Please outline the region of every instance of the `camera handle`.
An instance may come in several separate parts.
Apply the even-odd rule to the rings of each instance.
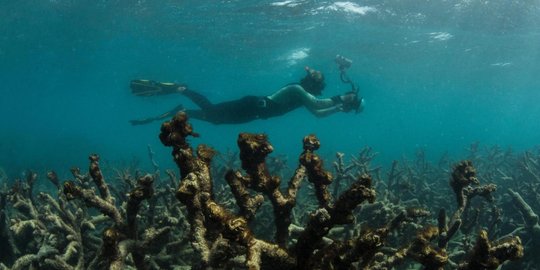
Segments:
[[[335,60],[338,65],[338,67],[340,71],[340,79],[343,83],[350,84],[351,86],[351,92],[355,93],[357,96],[359,104],[358,105],[356,109],[356,113],[359,113],[362,100],[362,98],[358,97],[359,93],[359,89],[357,85],[351,80],[346,72],[347,69],[351,67],[353,61],[340,55],[337,55]]]
[[[357,93],[358,89],[354,82],[350,79],[346,73],[346,70],[352,66],[353,61],[343,56],[338,54],[335,58],[335,61],[338,65],[338,67],[340,71],[340,78],[343,83],[345,83],[350,84],[353,92]]]

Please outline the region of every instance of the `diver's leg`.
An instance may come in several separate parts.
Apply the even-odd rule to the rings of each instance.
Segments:
[[[253,96],[247,96],[240,99],[215,104],[203,110],[203,118],[198,118],[215,124],[234,124],[250,122],[260,117],[260,108],[259,104],[260,98]]]
[[[141,125],[151,123],[151,122],[160,120],[172,117],[173,116],[178,112],[184,110],[184,106],[180,105],[171,110],[164,113],[160,115],[143,119],[130,120],[129,122],[133,125]]]
[[[185,110],[185,112],[189,118],[197,119],[198,120],[210,122],[215,123],[210,119],[208,119],[207,114],[202,110]]]
[[[185,85],[181,84],[165,82],[161,82],[150,80],[137,79],[130,82],[130,87],[133,94],[137,96],[141,96],[145,97],[149,96],[162,95],[181,93],[186,87]]]
[[[178,93],[183,94],[191,100],[198,106],[202,109],[207,109],[213,105],[206,97],[199,93],[192,90],[188,89],[187,85],[174,83],[161,82],[150,80],[137,79],[130,82],[130,87],[134,95],[138,96],[149,97],[147,96],[164,95]]]
[[[189,89],[187,87],[183,89],[182,88],[181,92],[183,95],[187,97],[198,106],[202,109],[205,110],[211,108],[213,105],[209,100],[208,98],[199,93]]]

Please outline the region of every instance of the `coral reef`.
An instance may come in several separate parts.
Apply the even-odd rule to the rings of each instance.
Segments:
[[[284,157],[271,157],[274,150],[266,134],[241,133],[238,137],[238,153],[231,152],[221,155],[207,145],[192,146],[189,139],[198,136],[183,112],[162,124],[159,137],[164,146],[170,147],[180,174],[168,169],[162,178],[152,148],[148,146],[149,158],[154,171],[146,175],[130,164],[129,169],[107,168],[101,165],[99,155],[90,155],[88,173],[74,167],[68,180],[52,171],[45,173],[53,192],[33,192],[40,174],[31,170],[11,183],[4,177],[0,191],[0,269],[129,269],[445,269],[532,269],[538,258],[530,255],[538,249],[539,219],[536,213],[539,209],[540,167],[537,153],[527,152],[521,158],[496,148],[481,152],[478,145],[471,146],[469,159],[454,163],[445,157],[435,166],[428,162],[424,152],[419,150],[414,161],[394,161],[388,171],[371,165],[377,154],[367,147],[351,158],[339,152],[329,171],[318,153],[321,143],[314,134],[303,138],[296,168],[287,168]],[[285,175],[291,176],[282,183]]]

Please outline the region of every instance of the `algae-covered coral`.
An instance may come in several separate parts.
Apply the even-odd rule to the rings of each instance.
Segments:
[[[4,182],[0,195],[0,228],[1,268],[11,269],[343,269],[496,269],[501,266],[505,269],[531,269],[538,259],[529,255],[537,249],[538,223],[538,192],[540,169],[537,153],[529,152],[521,156],[498,149],[488,149],[485,154],[473,146],[468,159],[451,165],[445,158],[436,166],[430,164],[420,152],[414,162],[396,160],[387,172],[380,168],[373,168],[371,162],[375,155],[368,147],[349,160],[339,152],[331,170],[317,151],[322,145],[315,135],[304,136],[296,168],[288,173],[288,179],[276,175],[287,175],[286,167],[268,160],[273,148],[266,135],[242,133],[238,137],[240,165],[233,161],[236,155],[228,155],[221,166],[215,162],[216,151],[203,144],[193,147],[188,139],[197,136],[185,113],[179,113],[161,126],[160,139],[165,146],[172,148],[172,155],[180,174],[168,170],[163,178],[157,170],[149,174],[120,172],[114,181],[101,170],[98,155],[91,155],[88,174],[75,167],[69,180],[60,179],[53,171],[45,176],[58,189],[56,194],[33,191],[39,173],[29,172],[9,186]]]

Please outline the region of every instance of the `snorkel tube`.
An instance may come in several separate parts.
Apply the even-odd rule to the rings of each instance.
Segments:
[[[359,97],[359,89],[357,85],[350,79],[346,72],[352,65],[353,61],[343,56],[338,54],[335,59],[336,64],[337,64],[340,71],[340,78],[343,83],[350,84],[351,86],[351,92],[356,94],[356,99],[351,105],[357,114],[358,113],[362,111],[362,108],[363,98]]]

